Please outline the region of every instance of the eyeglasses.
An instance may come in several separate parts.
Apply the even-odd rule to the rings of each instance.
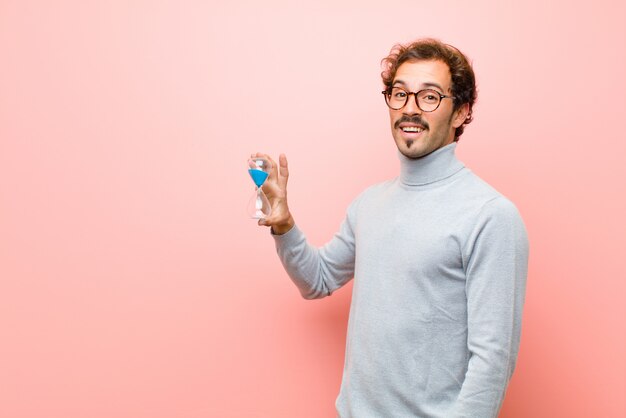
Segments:
[[[442,99],[447,98],[455,99],[453,98],[455,97],[444,95],[432,89],[426,89],[415,92],[410,92],[398,87],[394,87],[390,89],[381,91],[385,98],[385,101],[389,108],[396,110],[402,109],[407,103],[410,95],[414,95],[418,108],[424,112],[434,112],[439,106]]]

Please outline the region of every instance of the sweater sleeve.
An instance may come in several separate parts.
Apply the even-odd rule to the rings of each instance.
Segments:
[[[525,293],[528,259],[528,241],[525,227],[515,206],[505,198],[499,197],[486,203],[478,217],[476,224],[465,247],[464,256],[466,272],[466,285],[468,324],[468,348],[470,355],[467,372],[458,399],[454,405],[451,417],[492,418],[497,417],[503,400],[507,385],[515,366],[519,346],[522,314]]]
[[[355,254],[354,219],[355,203],[348,209],[348,213],[339,230],[331,240],[321,248],[317,248],[309,244],[304,235],[297,225],[283,235],[273,235],[279,257],[286,271],[305,299],[313,299],[327,297],[354,277]]]

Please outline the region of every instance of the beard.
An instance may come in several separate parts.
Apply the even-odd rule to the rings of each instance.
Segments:
[[[409,159],[418,159],[428,155],[436,150],[453,142],[454,135],[451,136],[451,126],[454,115],[454,113],[450,115],[447,122],[431,131],[430,126],[420,115],[402,115],[393,125],[393,135],[399,152]],[[422,126],[424,129],[417,138],[407,138],[403,137],[403,132],[398,125],[405,122]]]

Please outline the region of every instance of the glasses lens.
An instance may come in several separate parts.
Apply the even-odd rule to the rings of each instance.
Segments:
[[[439,106],[440,100],[440,95],[436,91],[432,90],[422,90],[417,94],[418,104],[421,109],[426,112],[433,111]]]
[[[406,91],[400,88],[394,87],[385,96],[388,106],[393,109],[397,110],[403,107],[406,103],[408,95]]]

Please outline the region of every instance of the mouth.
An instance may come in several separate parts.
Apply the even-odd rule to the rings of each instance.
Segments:
[[[412,142],[421,138],[422,134],[428,128],[421,124],[416,123],[412,122],[403,122],[398,124],[397,129],[401,130],[401,136],[406,140],[410,140],[412,144]]]
[[[408,133],[420,133],[424,131],[425,129],[424,127],[420,126],[401,126],[400,128],[403,132]]]
[[[428,129],[428,125],[421,117],[415,116],[411,117],[406,115],[405,114],[395,122],[395,128],[401,130],[404,134],[413,135],[417,135]]]
[[[409,149],[416,141],[421,141],[425,131],[429,129],[428,123],[420,117],[414,115],[414,116],[404,115],[394,122],[394,126],[399,132],[397,139],[401,139]]]

